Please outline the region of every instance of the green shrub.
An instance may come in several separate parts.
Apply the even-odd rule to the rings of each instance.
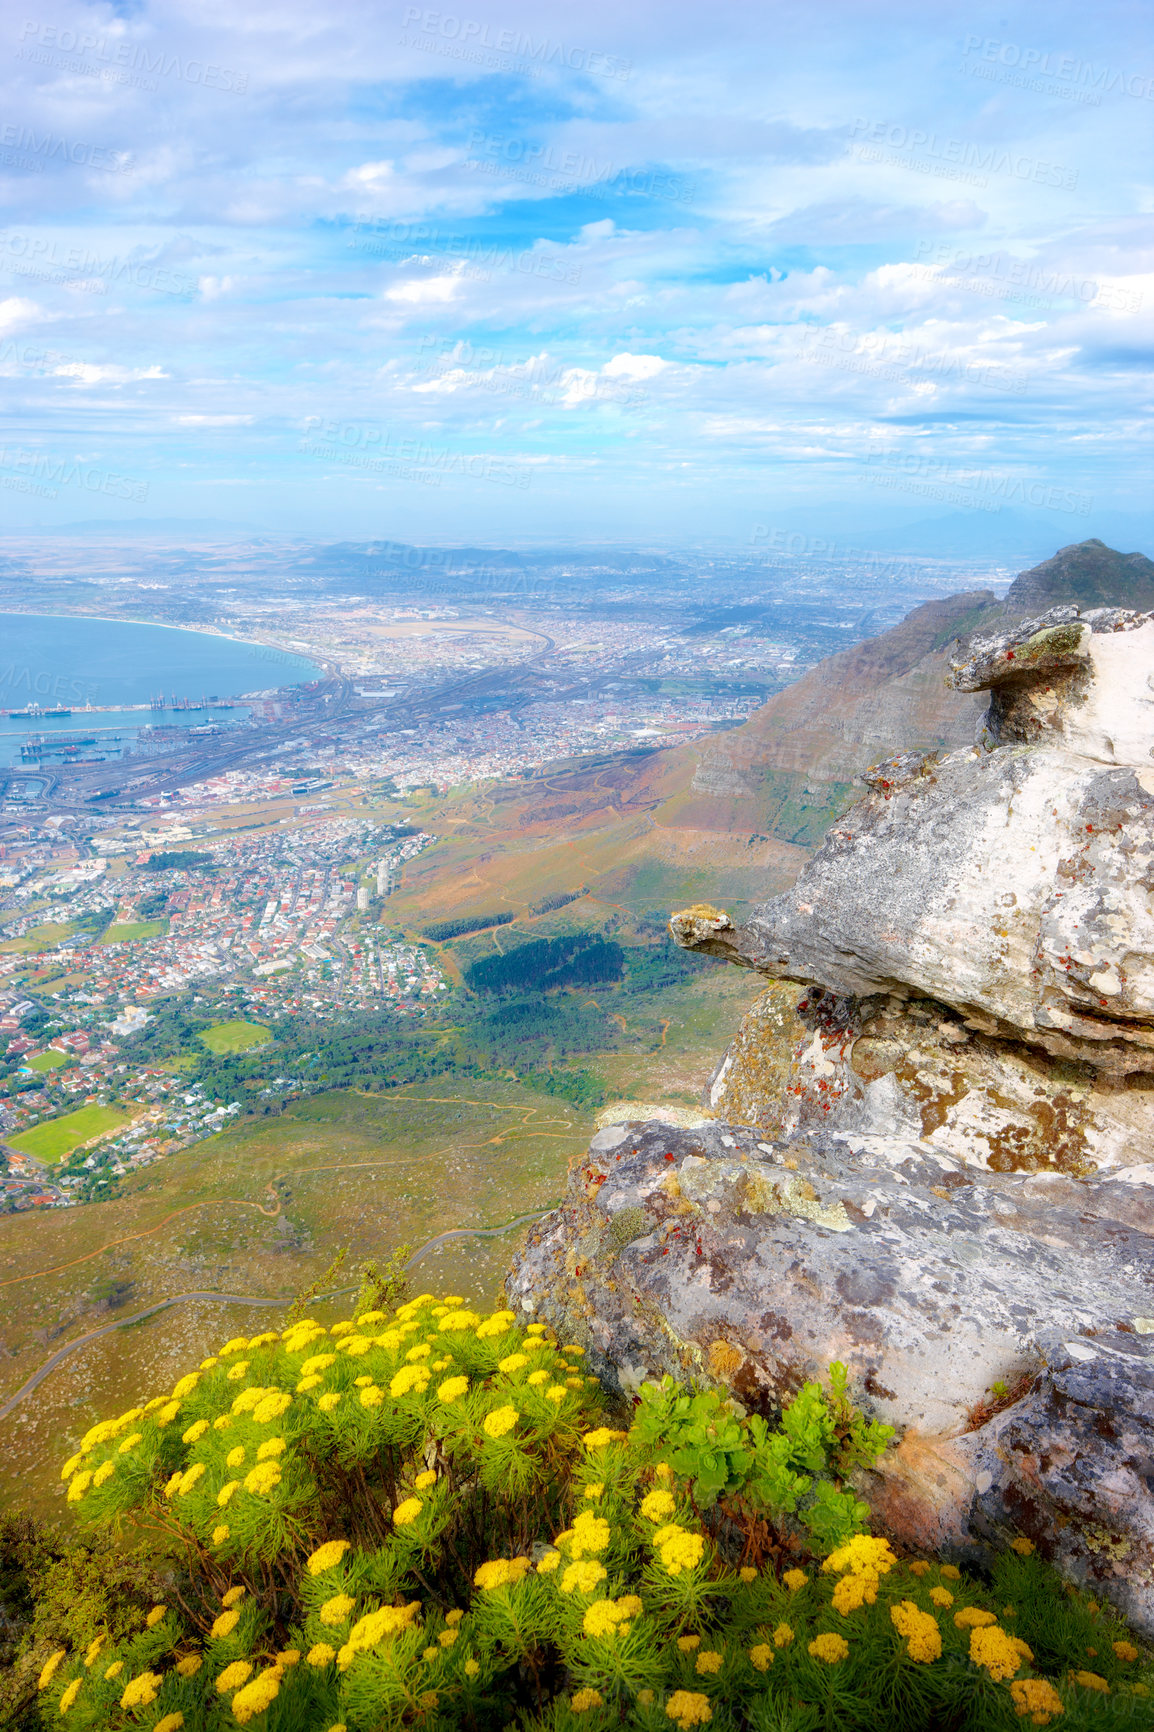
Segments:
[[[998,1567],[993,1592],[947,1565],[897,1558],[887,1542],[860,1531],[868,1511],[839,1480],[883,1449],[887,1435],[852,1412],[839,1366],[829,1392],[807,1385],[774,1430],[709,1393],[646,1385],[625,1430],[575,1345],[559,1345],[541,1323],[517,1329],[510,1311],[486,1317],[425,1294],[388,1313],[376,1309],[328,1329],[310,1320],[225,1345],[171,1391],[91,1430],[64,1469],[70,1503],[86,1523],[113,1531],[125,1521],[161,1532],[187,1555],[186,1578],[124,1639],[65,1640],[40,1674],[43,1721],[69,1728],[189,1732],[254,1724],[259,1732],[381,1732],[412,1726],[435,1732],[598,1732],[712,1725],[716,1732],[1000,1728],[1062,1720],[1063,1728],[1150,1726],[1149,1668],[1113,1617],[1069,1597],[1023,1539]]]

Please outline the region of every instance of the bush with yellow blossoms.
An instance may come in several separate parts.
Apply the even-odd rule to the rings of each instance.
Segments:
[[[51,1654],[39,1675],[41,1724],[81,1732],[229,1732],[382,1732],[414,1726],[433,1732],[598,1732],[708,1727],[720,1732],[973,1728],[1154,1726],[1154,1670],[1127,1630],[1092,1601],[1070,1595],[1024,1539],[1003,1552],[988,1582],[933,1560],[905,1559],[862,1527],[868,1511],[843,1478],[883,1450],[887,1436],[852,1413],[839,1366],[828,1390],[808,1385],[773,1427],[706,1392],[646,1385],[631,1413],[615,1407],[582,1367],[581,1344],[557,1342],[546,1327],[423,1294],[388,1313],[376,1310],[328,1327],[309,1320],[226,1343],[176,1385],[90,1431],[64,1469],[69,1506],[90,1530],[149,1532],[182,1561],[173,1589],[127,1637]]]

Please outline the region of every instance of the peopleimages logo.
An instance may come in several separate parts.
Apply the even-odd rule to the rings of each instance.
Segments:
[[[555,41],[546,36],[535,39],[531,34],[515,29],[496,27],[487,22],[469,20],[439,10],[408,6],[402,19],[404,30],[414,32],[411,40],[402,39],[402,45],[421,47],[475,61],[485,61],[488,56],[501,56],[522,64],[525,70],[535,71],[546,66],[624,80],[631,76],[632,62],[622,57]]]
[[[1097,105],[1103,94],[1120,94],[1144,100],[1154,100],[1154,75],[1140,74],[1130,70],[1097,65],[1073,55],[1057,53],[973,34],[966,36],[961,69],[970,76],[1014,85]]]
[[[1052,162],[999,146],[946,137],[925,129],[887,122],[874,122],[858,117],[851,125],[851,151],[882,147],[898,152],[909,152],[909,167],[921,157],[946,169],[1001,174],[1043,185],[1074,191],[1077,185],[1079,172]]]
[[[305,437],[298,448],[303,453],[374,474],[438,485],[446,475],[461,476],[524,489],[530,485],[531,471],[526,467],[489,454],[457,452],[410,437],[395,439],[387,429],[369,424],[308,416],[304,423]]]
[[[28,492],[51,498],[56,497],[56,487],[66,485],[77,485],[86,491],[138,502],[147,501],[148,485],[146,481],[53,457],[45,453],[18,447],[0,447],[0,469],[16,471],[12,478],[3,480],[3,485],[17,491]]]
[[[30,127],[9,123],[0,127],[0,157],[8,166],[29,167],[40,173],[49,161],[58,161],[111,173],[127,172],[132,166],[130,154],[85,142],[73,140],[48,132],[40,134]]]
[[[75,74],[156,90],[155,76],[171,77],[186,83],[240,95],[247,90],[248,74],[157,47],[28,20],[24,21],[17,58],[70,71]],[[68,56],[87,56],[88,62],[78,64]]]
[[[963,468],[950,460],[881,447],[866,452],[866,463],[874,471],[867,478],[872,485],[908,492],[973,509],[1000,511],[1005,505],[1020,505],[1084,516],[1092,513],[1094,497],[1072,488],[995,472]]]

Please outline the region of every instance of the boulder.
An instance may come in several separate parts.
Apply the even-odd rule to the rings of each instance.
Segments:
[[[747,1407],[773,1412],[837,1359],[849,1366],[851,1389],[862,1408],[898,1428],[900,1440],[862,1485],[877,1524],[902,1542],[978,1562],[987,1545],[1024,1533],[1077,1580],[1110,1597],[1148,1634],[1154,1632],[1154,1299],[1150,1284],[1154,1166],[1121,1167],[1107,1178],[990,1172],[972,1168],[916,1140],[821,1132],[769,1143],[750,1128],[717,1122],[690,1130],[646,1123],[604,1128],[572,1171],[565,1203],[536,1228],[507,1280],[507,1295],[520,1320],[539,1319],[585,1347],[593,1370],[625,1395],[666,1372],[723,1386]]]

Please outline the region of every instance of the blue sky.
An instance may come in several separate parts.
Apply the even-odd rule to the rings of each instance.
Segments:
[[[214,517],[290,534],[434,541],[615,541],[745,547],[780,529],[836,530],[1012,506],[1054,526],[1054,546],[1098,532],[1149,504],[1148,408],[1154,281],[1150,224],[1154,59],[1146,0],[1079,4],[737,4],[464,0],[456,12],[416,5],[200,0],[115,5],[29,0],[0,26],[0,363],[6,408],[0,496],[10,529],[97,518]]]

